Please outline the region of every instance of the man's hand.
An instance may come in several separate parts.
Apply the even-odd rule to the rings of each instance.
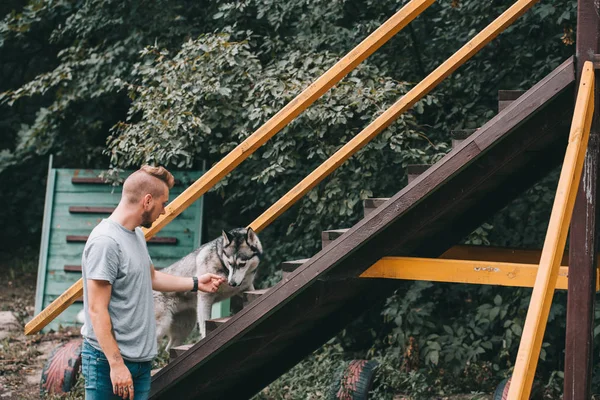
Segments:
[[[129,370],[126,366],[122,360],[120,363],[111,364],[110,369],[110,376],[113,388],[113,393],[121,398],[126,399],[134,400],[134,389],[133,382],[131,374]]]
[[[214,274],[210,273],[206,273],[199,276],[198,279],[198,290],[209,293],[215,293],[218,289],[220,285],[227,281],[221,276]]]

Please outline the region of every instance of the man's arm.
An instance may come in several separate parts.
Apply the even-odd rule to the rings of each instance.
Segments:
[[[108,281],[87,279],[88,299],[88,309],[90,318],[94,332],[103,352],[107,358],[110,366],[110,376],[113,387],[114,394],[127,398],[134,399],[133,383],[130,371],[127,368],[122,357],[112,330],[112,324],[108,310],[108,306],[110,301],[112,286]]]
[[[177,276],[168,274],[156,270],[152,264],[151,268],[152,284],[152,289],[161,292],[180,292],[191,291],[193,288],[193,278]],[[218,275],[207,273],[198,277],[198,289],[203,292],[212,293],[216,292],[220,285],[225,282],[224,278]]]

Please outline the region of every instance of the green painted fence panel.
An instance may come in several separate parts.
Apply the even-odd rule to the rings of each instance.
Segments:
[[[80,266],[82,253],[85,243],[68,241],[67,236],[88,236],[92,229],[104,218],[108,217],[109,213],[96,213],[92,214],[71,212],[70,207],[115,207],[121,198],[121,186],[113,186],[100,181],[96,183],[78,183],[78,180],[96,180],[101,171],[86,169],[52,169],[52,157],[49,165],[37,282],[35,308],[36,315],[80,278],[82,273],[65,270],[65,266]],[[158,233],[157,237],[176,238],[176,244],[158,244],[148,243],[149,252],[157,269],[166,267],[196,249],[201,243],[203,200],[201,197]],[[174,199],[202,175],[204,171],[173,171],[177,183],[170,191],[170,202]],[[78,300],[44,329],[56,330],[61,326],[70,326],[79,325],[75,318],[82,307],[82,303]],[[132,171],[123,173],[123,178],[127,177]]]

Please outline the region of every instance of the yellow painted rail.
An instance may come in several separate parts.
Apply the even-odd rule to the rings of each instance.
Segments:
[[[443,80],[469,59],[539,0],[519,0],[442,64],[404,96],[395,103],[357,135],[287,193],[249,225],[255,230],[259,231],[269,224],[289,208],[299,199],[377,135],[392,123],[397,117],[410,108],[433,89]]]
[[[436,0],[412,0],[389,19],[288,104],[221,160],[167,206],[165,215],[160,217],[145,234],[147,240],[153,236],[199,198],[267,141],[307,108],[357,66],[432,4]],[[28,323],[25,327],[25,334],[33,334],[38,332],[83,294],[83,284],[81,278]],[[263,224],[257,232],[264,228],[267,224]]]
[[[379,278],[459,283],[509,286],[516,287],[533,287],[538,270],[538,264],[527,264],[470,260],[437,259],[405,257],[384,257],[360,275],[361,278]],[[555,289],[567,290],[568,285],[568,267],[560,267]],[[600,276],[596,278],[596,290],[600,290]]]
[[[584,65],[575,107],[568,144],[554,202],[547,233],[542,251],[540,264],[535,282],[509,390],[508,400],[525,400],[529,399],[534,376],[539,356],[559,270],[560,261],[563,256],[566,240],[585,157],[594,109],[594,73],[593,64],[588,61]]]

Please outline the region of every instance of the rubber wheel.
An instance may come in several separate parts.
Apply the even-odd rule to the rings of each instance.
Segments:
[[[509,391],[511,378],[507,378],[502,381],[501,382],[497,387],[494,393],[492,400],[507,400],[508,398],[508,393]]]
[[[369,392],[371,389],[376,370],[379,365],[377,361],[359,360],[352,360],[346,368],[341,370],[336,374],[332,388],[332,398],[340,400],[367,400]]]
[[[59,346],[54,349],[43,367],[40,385],[40,392],[42,396],[46,393],[63,394],[69,392],[77,382],[77,378],[80,372],[82,339],[75,339]]]

